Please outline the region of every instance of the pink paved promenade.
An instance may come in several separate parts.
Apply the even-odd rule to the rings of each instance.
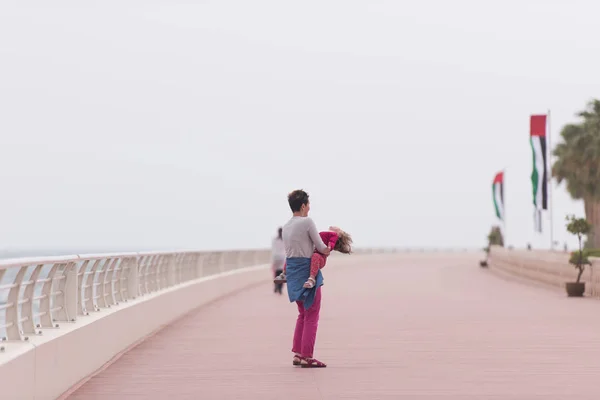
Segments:
[[[129,352],[70,396],[70,400],[197,399],[215,400],[344,399],[448,399],[494,400],[563,399],[600,400],[600,301],[588,299],[568,299],[560,292],[504,280],[477,266],[478,255],[457,254],[405,254],[332,258],[324,271],[323,301],[316,356],[329,364],[327,369],[306,370],[291,366],[291,337],[296,316],[296,307],[273,293],[268,275],[265,284],[228,297],[200,309],[168,327]]]

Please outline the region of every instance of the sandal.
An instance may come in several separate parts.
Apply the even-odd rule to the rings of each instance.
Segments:
[[[311,289],[315,286],[316,282],[315,278],[309,277],[307,281],[304,283],[303,288]]]
[[[301,364],[303,357],[299,355],[294,355],[293,361],[293,365],[296,366],[302,365]]]
[[[300,364],[302,368],[324,368],[328,365],[320,361],[313,358],[304,358],[301,360],[301,364]]]
[[[287,281],[287,279],[285,273],[281,273],[281,274],[277,276],[274,280],[274,283],[286,283]]]

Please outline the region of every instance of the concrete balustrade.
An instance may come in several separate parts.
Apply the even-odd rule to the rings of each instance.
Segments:
[[[195,308],[222,296],[269,279],[267,271],[270,255],[269,250],[247,250],[243,251],[106,254],[8,260],[0,261],[0,336],[2,340],[0,358],[0,399],[55,399],[70,388],[100,368],[114,357],[145,337]]]
[[[502,247],[492,246],[489,259],[489,265],[491,270],[500,274],[527,280],[563,290],[566,282],[575,282],[578,272],[569,262],[570,253],[538,250],[534,251],[518,250],[508,250]],[[587,283],[585,296],[600,297],[600,259],[591,259],[592,266],[586,266],[580,281]]]

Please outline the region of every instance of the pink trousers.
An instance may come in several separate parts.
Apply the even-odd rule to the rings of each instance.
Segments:
[[[299,313],[294,334],[292,351],[306,358],[312,358],[314,350],[318,325],[321,302],[321,286],[316,291],[314,302],[310,308],[305,310],[302,302],[296,301]]]

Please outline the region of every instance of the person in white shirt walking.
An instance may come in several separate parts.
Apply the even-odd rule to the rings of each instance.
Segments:
[[[286,253],[284,243],[282,237],[282,227],[278,227],[278,235],[273,239],[272,244],[272,270],[275,277],[276,277],[282,273],[285,265]],[[282,294],[283,282],[274,282],[274,293]]]

